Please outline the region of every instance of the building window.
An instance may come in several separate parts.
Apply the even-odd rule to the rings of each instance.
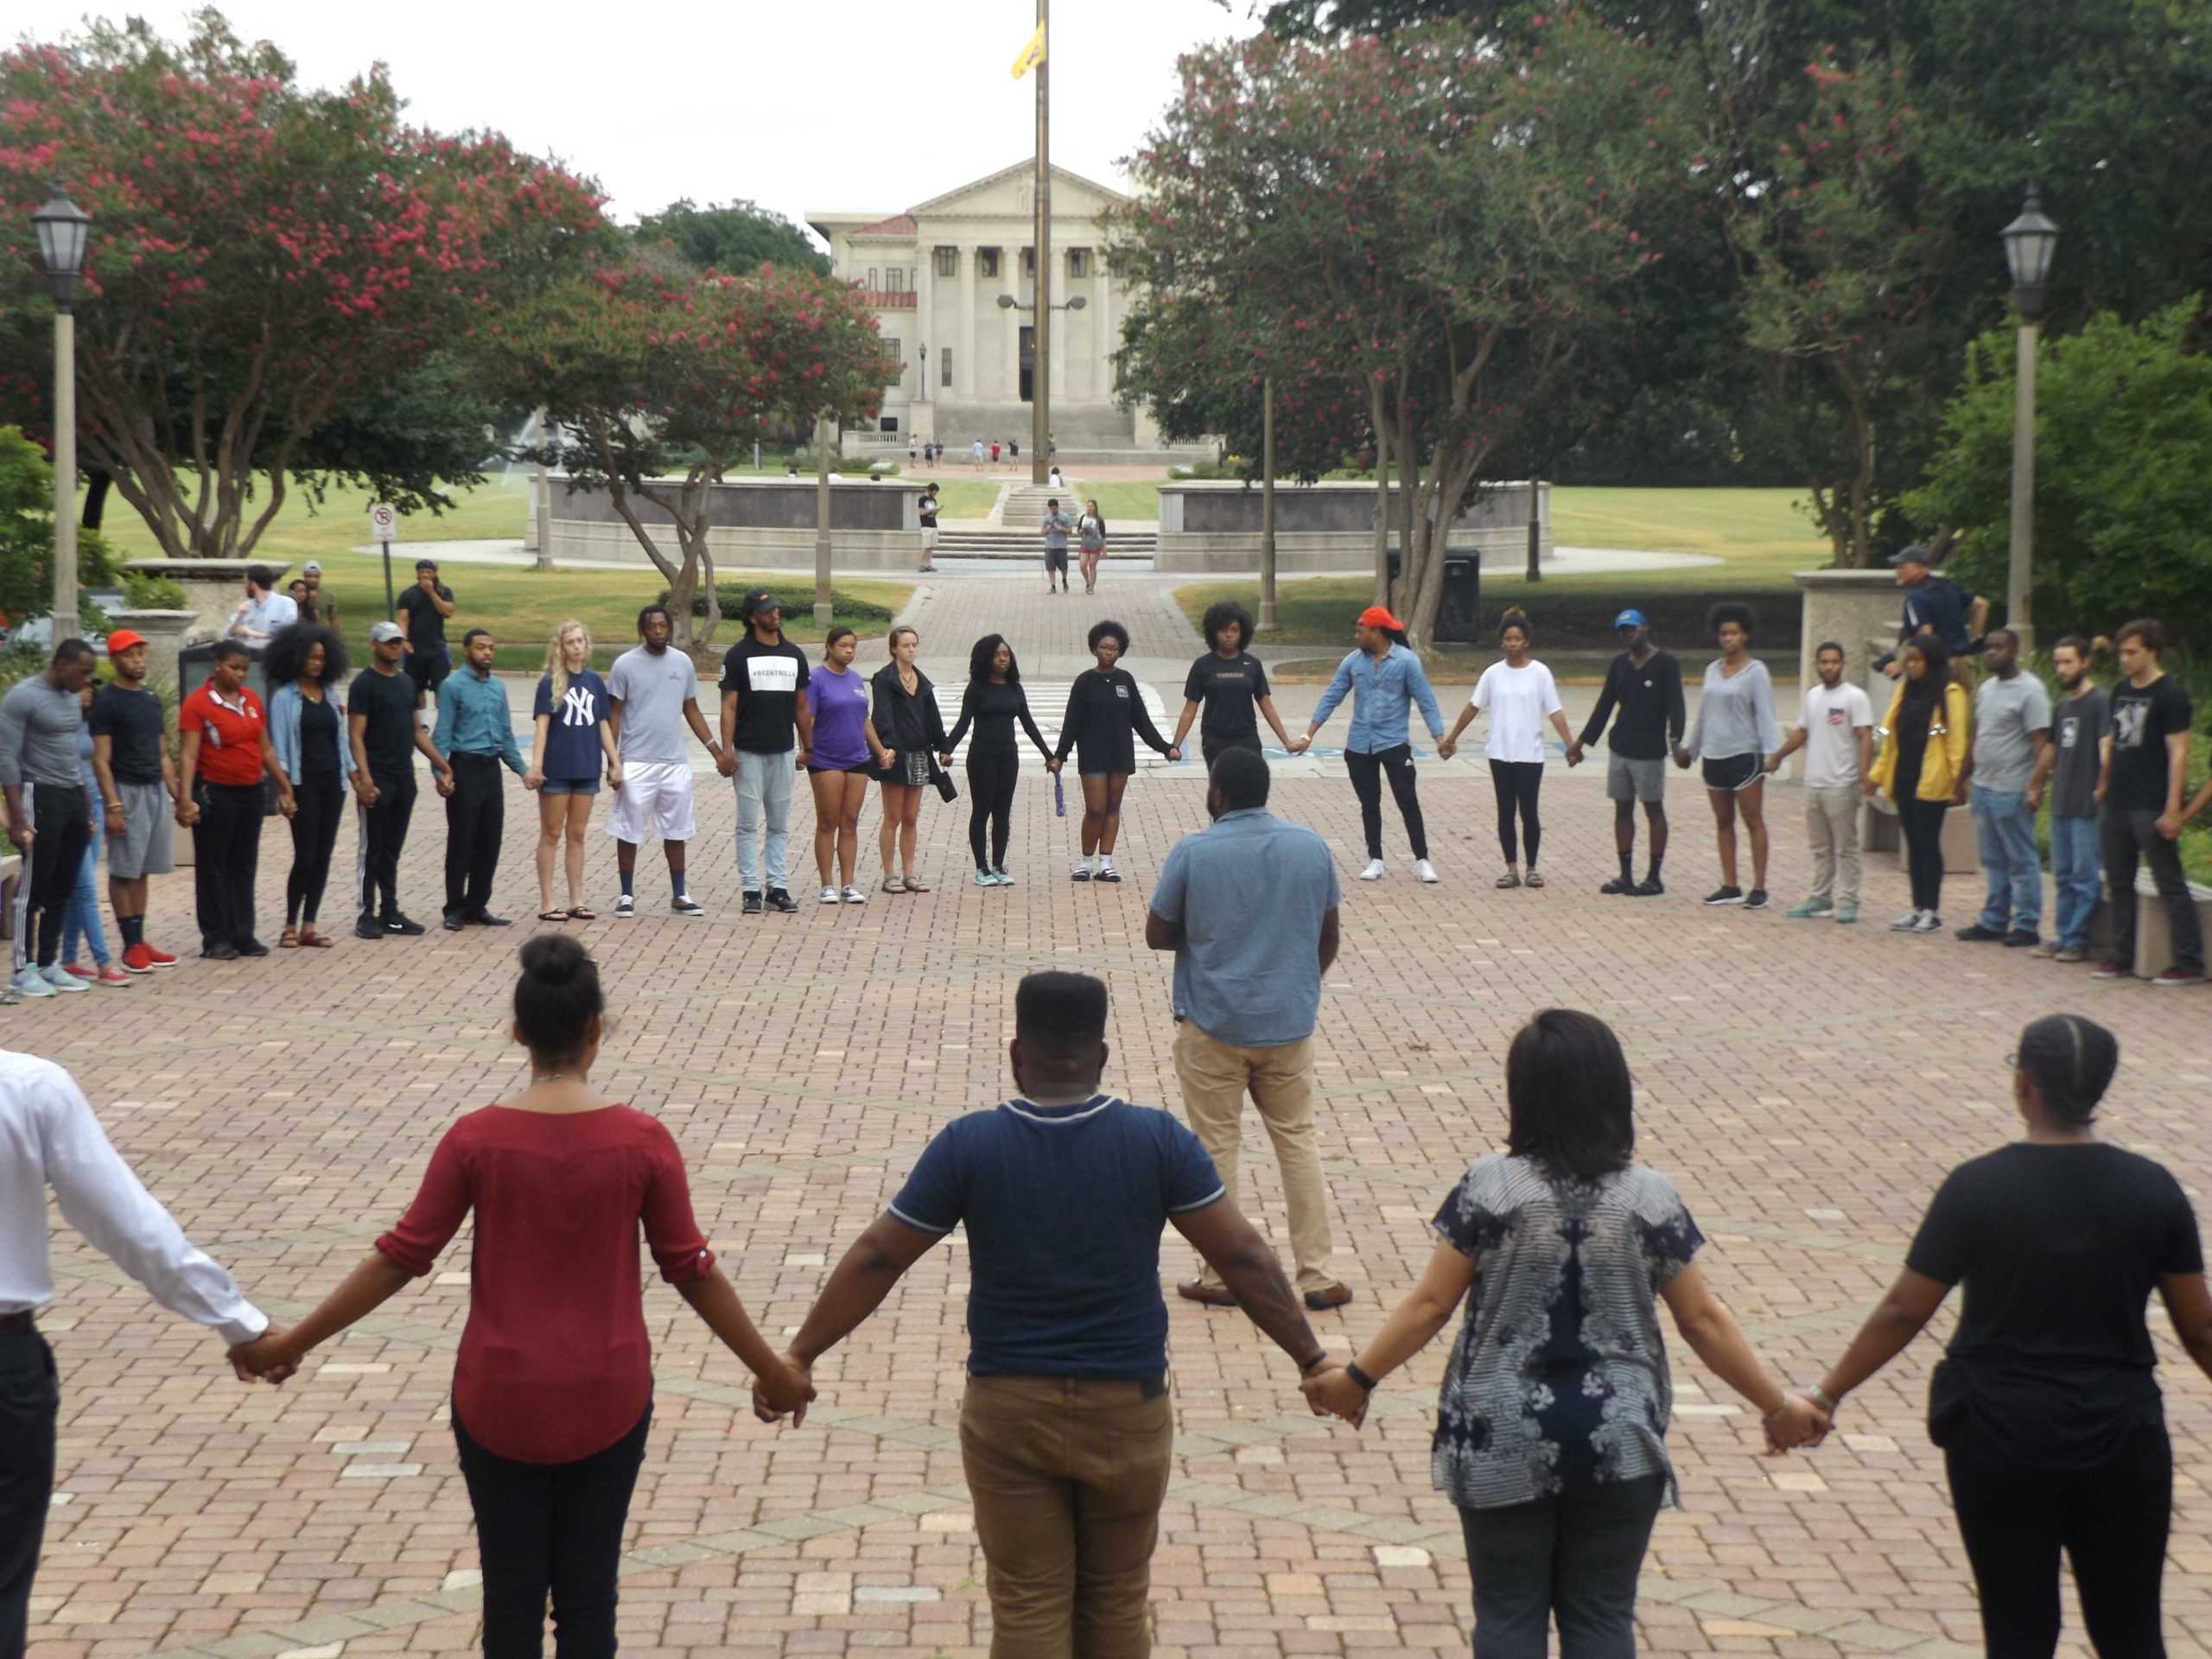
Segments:
[[[1035,250],[1033,246],[1025,246],[1022,251],[1022,269],[1024,276],[1033,278],[1036,268]]]
[[[934,250],[935,274],[940,277],[953,277],[958,275],[958,251],[957,247],[940,245]]]
[[[906,283],[906,274],[901,268],[887,268],[885,274],[886,283],[885,292],[895,293],[904,291]]]
[[[1070,278],[1084,278],[1091,275],[1091,251],[1085,247],[1075,247],[1067,250],[1067,273]]]
[[[871,293],[879,291],[880,286],[879,279],[880,274],[878,268],[871,267],[867,269],[866,289]]]
[[[954,387],[953,353],[951,347],[940,347],[941,387],[949,390]]]
[[[978,273],[982,277],[996,278],[1001,275],[1001,250],[995,247],[982,248],[977,251]]]
[[[883,349],[899,365],[888,385],[889,389],[903,389],[905,361],[903,357],[902,340],[897,337],[883,337],[882,341]],[[900,274],[894,271],[893,276]]]

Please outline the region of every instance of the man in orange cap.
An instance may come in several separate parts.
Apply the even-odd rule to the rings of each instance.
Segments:
[[[1418,880],[1433,884],[1440,879],[1429,860],[1408,733],[1411,707],[1417,702],[1432,739],[1441,741],[1445,726],[1418,655],[1407,645],[1404,625],[1382,606],[1371,606],[1362,612],[1354,628],[1355,649],[1343,659],[1295,750],[1302,753],[1348,691],[1353,697],[1353,712],[1344,758],[1360,804],[1369,861],[1359,875],[1362,880],[1380,880],[1385,872],[1382,852],[1381,784],[1386,774],[1408,836]]]
[[[174,868],[170,824],[178,799],[177,774],[166,742],[167,716],[158,696],[145,685],[149,645],[143,637],[128,629],[111,632],[106,642],[113,677],[96,691],[89,718],[94,777],[99,791],[107,839],[110,898],[124,941],[122,964],[126,973],[143,974],[175,965],[176,957],[147,942],[144,934],[149,876],[168,874]]]

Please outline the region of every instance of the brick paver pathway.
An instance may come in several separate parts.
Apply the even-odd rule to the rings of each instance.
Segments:
[[[1314,1323],[1338,1353],[1373,1332],[1428,1254],[1427,1219],[1467,1159],[1502,1140],[1503,1048],[1530,1009],[1558,1002],[1598,1010],[1623,1034],[1641,1084],[1639,1153],[1673,1174],[1712,1242],[1707,1269],[1766,1357],[1789,1379],[1815,1377],[1890,1276],[1941,1173],[2014,1129],[2001,1058],[2024,1019],[2062,1007],[2110,1021],[2125,1045],[2108,1132],[2171,1164],[2204,1204],[2212,997],[2102,985],[2018,953],[1695,906],[1713,866],[1703,802],[1678,782],[1669,897],[1633,904],[1595,893],[1612,860],[1597,767],[1549,780],[1543,893],[1495,893],[1487,780],[1464,759],[1422,780],[1444,884],[1413,885],[1392,816],[1390,880],[1346,885],[1344,958],[1330,979],[1319,1047],[1338,1259],[1359,1300]],[[607,969],[615,1018],[599,1083],[668,1122],[689,1160],[699,1217],[748,1306],[772,1334],[795,1328],[835,1256],[881,1207],[934,1128],[1007,1090],[1002,1058],[1015,977],[1046,963],[1102,973],[1115,993],[1112,1085],[1173,1109],[1166,962],[1142,947],[1144,902],[1166,849],[1203,816],[1193,767],[1140,777],[1128,794],[1118,889],[1065,881],[1072,833],[1034,768],[1018,798],[1013,890],[963,886],[964,809],[925,809],[931,894],[747,921],[734,914],[728,790],[702,778],[694,887],[712,910],[703,923],[669,918],[655,858],[641,865],[642,919],[582,929]],[[66,1230],[58,1236],[61,1295],[45,1319],[65,1376],[60,1484],[32,1618],[38,1659],[158,1653],[238,1659],[475,1649],[474,1541],[448,1428],[446,1389],[467,1300],[465,1248],[276,1391],[235,1383],[205,1334],[164,1314]],[[128,989],[5,1010],[6,1041],[69,1065],[151,1188],[277,1319],[295,1317],[339,1279],[399,1212],[445,1125],[521,1080],[502,1008],[523,925],[177,971]],[[630,1527],[620,1624],[631,1654],[982,1653],[989,1619],[956,1440],[967,1247],[959,1236],[926,1256],[874,1320],[820,1367],[823,1399],[804,1429],[775,1433],[750,1419],[742,1374],[671,1293],[649,1288],[658,1414]],[[1289,1365],[1238,1317],[1170,1300],[1179,1454],[1153,1581],[1160,1653],[1210,1657],[1462,1649],[1470,1614],[1456,1517],[1429,1489],[1427,1452],[1442,1342],[1388,1384],[1363,1433],[1306,1414]],[[1662,1516],[1645,1570],[1640,1620],[1651,1651],[1939,1656],[1979,1650],[1972,1587],[1922,1421],[1933,1333],[1851,1402],[1836,1438],[1813,1457],[1759,1458],[1757,1421],[1676,1342],[1682,1508]],[[2179,1478],[2167,1604],[2171,1651],[2203,1655],[2212,1626],[2212,1395],[2161,1332]],[[918,612],[933,671],[955,675],[975,632],[1005,626],[1039,681],[1080,666],[1081,598],[1046,600],[1040,582],[942,583]],[[1111,596],[1170,709],[1192,643],[1155,586]],[[1340,776],[1286,779],[1275,803],[1358,864],[1357,811]],[[443,827],[426,800],[404,874],[411,907],[434,915]],[[1794,898],[1806,868],[1795,790],[1777,791],[1775,891]],[[528,915],[530,811],[511,793],[502,908]],[[1281,1240],[1281,1192],[1264,1145],[1248,1160],[1247,1204]],[[155,897],[156,938],[181,942],[189,883],[166,880]],[[1903,877],[1877,860],[1869,899],[1877,922],[1903,905]],[[264,850],[264,912],[280,890],[289,845],[273,824]],[[612,895],[612,849],[594,838],[593,892]],[[1190,1265],[1171,1236],[1166,1275]]]

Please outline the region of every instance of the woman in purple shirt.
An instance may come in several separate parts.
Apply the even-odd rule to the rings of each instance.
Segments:
[[[858,847],[858,820],[872,776],[893,762],[870,723],[868,683],[851,669],[858,642],[852,628],[839,626],[829,631],[821,669],[808,677],[804,691],[813,719],[813,742],[808,762],[816,810],[814,851],[821,881],[820,904],[864,904],[867,894],[854,883]],[[842,884],[833,880],[833,853]]]

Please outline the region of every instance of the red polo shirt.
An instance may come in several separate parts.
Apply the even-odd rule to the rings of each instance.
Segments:
[[[261,703],[250,689],[241,686],[237,695],[242,708],[217,698],[212,678],[191,693],[179,707],[178,725],[180,734],[198,730],[202,736],[197,763],[198,775],[213,785],[253,785],[260,784],[265,775],[259,746],[265,721]]]

